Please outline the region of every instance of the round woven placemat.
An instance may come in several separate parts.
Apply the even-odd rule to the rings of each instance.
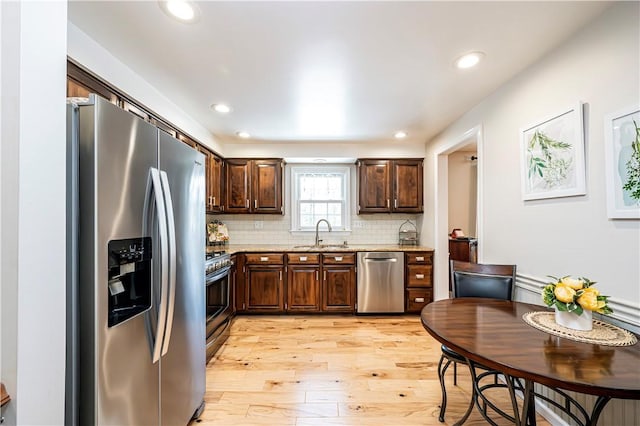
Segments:
[[[528,324],[540,330],[550,334],[580,342],[610,346],[630,346],[636,344],[637,340],[636,336],[628,331],[607,323],[594,319],[592,330],[588,331],[575,330],[559,325],[555,322],[555,316],[554,312],[535,311],[536,312],[528,312],[523,315],[523,320]]]

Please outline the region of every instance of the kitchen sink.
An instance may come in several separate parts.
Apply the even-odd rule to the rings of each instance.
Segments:
[[[298,245],[293,247],[293,248],[298,249],[305,248],[310,250],[313,249],[317,249],[338,248],[348,248],[350,247],[346,244],[322,244],[318,245]]]
[[[327,244],[325,245],[321,245],[318,247],[323,248],[348,248],[350,247],[346,244]]]

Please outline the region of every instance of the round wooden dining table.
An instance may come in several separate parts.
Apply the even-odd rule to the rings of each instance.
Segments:
[[[598,397],[590,415],[583,410],[584,424],[596,424],[601,411],[611,398],[640,400],[640,342],[630,346],[605,346],[579,342],[549,334],[527,324],[522,317],[526,312],[550,310],[541,306],[512,301],[478,298],[458,298],[437,301],[426,305],[421,312],[421,321],[427,332],[437,340],[466,358],[470,366],[479,365],[495,370],[503,374],[508,381],[514,378],[524,381],[524,403],[520,416],[512,395],[515,424],[535,424],[534,383],[541,384],[566,396],[564,390],[593,395]]]

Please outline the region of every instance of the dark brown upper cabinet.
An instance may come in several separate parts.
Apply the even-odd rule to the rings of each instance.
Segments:
[[[222,158],[200,145],[196,145],[196,149],[205,155],[205,182],[206,186],[205,201],[206,212],[210,213],[223,212],[224,204],[222,199],[223,175],[223,162]]]
[[[359,195],[358,213],[423,213],[423,159],[359,159],[357,163],[359,171],[359,185],[358,189]]]
[[[226,196],[225,213],[254,213],[283,214],[282,202],[283,176],[283,159],[235,159],[225,159],[225,190]]]
[[[106,99],[115,104],[119,104],[119,99],[116,93],[110,87],[91,75],[79,66],[69,61],[67,63],[67,97],[77,97],[88,98],[90,93],[94,93]]]

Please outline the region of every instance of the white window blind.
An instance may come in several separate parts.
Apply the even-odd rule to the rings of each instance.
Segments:
[[[292,166],[292,231],[315,231],[315,226],[319,219],[325,219],[329,221],[334,231],[345,231],[350,230],[349,200],[349,166],[321,165],[323,166]]]

